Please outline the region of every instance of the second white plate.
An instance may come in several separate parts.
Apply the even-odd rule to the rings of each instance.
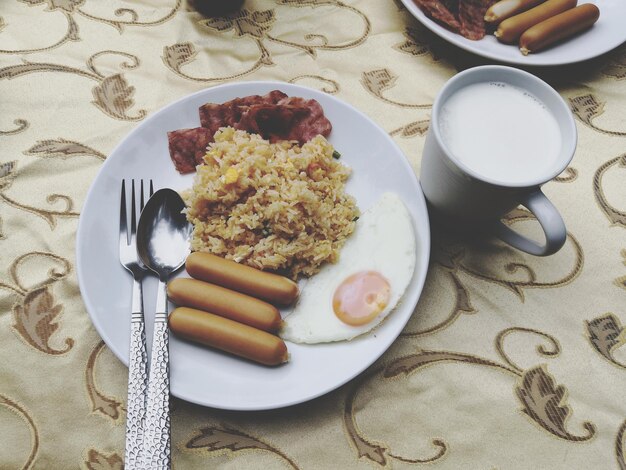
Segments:
[[[580,1],[579,4],[588,3],[596,4],[600,10],[600,17],[597,23],[589,30],[571,39],[546,50],[526,56],[522,55],[517,46],[499,43],[493,35],[489,35],[475,42],[448,30],[426,16],[412,0],[401,0],[409,12],[426,27],[447,41],[463,49],[483,57],[506,63],[530,66],[550,66],[574,63],[594,58],[611,50],[626,41],[626,28],[624,24],[626,17],[626,2],[622,0],[592,0]]]

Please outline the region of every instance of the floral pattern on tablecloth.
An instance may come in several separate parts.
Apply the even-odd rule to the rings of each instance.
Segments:
[[[2,323],[0,381],[0,468],[38,469],[123,469],[127,369],[113,356],[92,326],[78,288],[74,255],[77,223],[90,184],[110,151],[136,125],[168,103],[206,87],[239,80],[276,80],[309,86],[341,98],[369,115],[396,141],[418,173],[432,104],[440,87],[460,69],[486,62],[445,44],[409,15],[399,1],[331,0],[246,0],[240,11],[224,17],[203,17],[185,0],[143,2],[76,0],[6,0],[0,13],[0,241],[0,318]],[[173,468],[296,468],[477,468],[607,468],[626,469],[626,346],[626,120],[626,50],[624,46],[592,62],[550,71],[535,71],[552,83],[572,109],[579,131],[578,151],[569,169],[544,187],[568,223],[566,247],[548,259],[530,257],[492,240],[474,244],[434,227],[430,269],[422,297],[402,335],[379,361],[351,382],[316,400],[282,410],[246,413],[209,409],[172,399]],[[503,220],[521,231],[534,234],[535,222],[528,212],[517,208]]]

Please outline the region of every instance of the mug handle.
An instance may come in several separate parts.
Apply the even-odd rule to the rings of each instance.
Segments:
[[[556,208],[544,194],[538,188],[523,196],[520,203],[528,209],[534,214],[541,226],[544,232],[546,240],[545,244],[541,245],[534,241],[518,233],[499,221],[495,225],[495,233],[497,237],[512,246],[522,251],[538,256],[547,256],[556,253],[564,244],[566,240],[566,228],[562,218]]]

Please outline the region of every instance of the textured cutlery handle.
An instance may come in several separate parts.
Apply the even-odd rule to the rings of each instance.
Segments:
[[[132,313],[129,364],[126,431],[125,464],[125,469],[130,470],[142,469],[141,451],[145,413],[146,392],[148,381],[146,344],[145,337],[145,329],[143,313]]]
[[[169,363],[167,313],[157,313],[155,319],[151,361],[147,395],[146,412],[144,427],[143,454],[144,464],[147,469],[153,470],[170,469],[170,424],[169,401]]]

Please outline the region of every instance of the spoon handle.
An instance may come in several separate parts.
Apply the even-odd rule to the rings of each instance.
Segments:
[[[150,367],[147,395],[144,442],[143,443],[145,468],[157,470],[169,470],[171,462],[170,451],[169,374],[169,338],[167,320],[167,302],[166,285],[165,281],[159,281]]]

